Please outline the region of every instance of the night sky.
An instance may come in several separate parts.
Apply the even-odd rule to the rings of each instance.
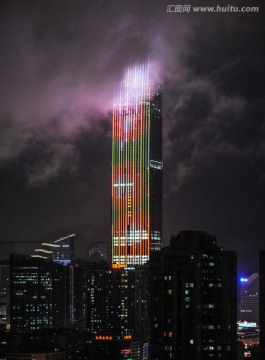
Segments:
[[[184,230],[204,230],[217,236],[218,244],[228,250],[237,250],[240,275],[258,270],[258,249],[265,249],[265,125],[264,117],[265,79],[265,18],[264,1],[252,0],[185,0],[170,2],[163,0],[116,0],[112,1],[88,0],[18,0],[0,0],[0,18],[0,222],[1,240],[54,240],[59,236],[75,232],[77,236],[77,256],[84,256],[90,243],[97,241],[110,241],[111,157],[111,115],[114,90],[128,67],[149,60],[154,80],[161,84],[163,97],[164,207],[164,244],[168,245],[171,234]],[[259,13],[170,13],[166,12],[168,4],[259,6]],[[0,245],[0,258],[5,258],[9,252],[30,252],[33,245]]]

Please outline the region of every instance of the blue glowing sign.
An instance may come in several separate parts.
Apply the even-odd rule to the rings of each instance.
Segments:
[[[248,282],[248,278],[240,278],[240,281],[243,282]]]

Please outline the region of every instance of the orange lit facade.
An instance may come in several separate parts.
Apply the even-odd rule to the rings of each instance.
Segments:
[[[117,336],[101,335],[96,335],[95,338],[95,340],[104,341],[122,340],[131,340],[132,338],[132,336],[131,335]]]
[[[121,84],[119,96],[113,107],[112,163],[112,268],[120,268],[135,265],[145,264],[149,259],[150,249],[160,250],[162,241],[162,141],[161,118],[161,97],[158,89],[152,91],[149,82],[148,65],[141,65],[128,70]]]

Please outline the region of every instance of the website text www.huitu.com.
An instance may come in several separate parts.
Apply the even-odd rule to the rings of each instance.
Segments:
[[[244,7],[228,5],[223,6],[219,5],[213,6],[201,6],[181,5],[167,5],[167,7],[166,12],[171,13],[187,13],[191,12],[204,13],[210,12],[208,13],[230,13],[228,12],[235,13],[255,13],[259,12],[259,7],[257,6]]]

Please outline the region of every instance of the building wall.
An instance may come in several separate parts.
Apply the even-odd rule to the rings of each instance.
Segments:
[[[150,217],[151,239],[151,251],[161,250],[162,244],[162,177],[163,173],[162,150],[162,98],[160,88],[158,87],[152,94],[150,105],[151,118],[150,121]]]
[[[87,273],[86,277],[87,279],[87,328],[90,333],[96,335],[131,335],[135,338],[140,339],[145,339],[148,335],[149,326],[148,317],[148,271],[147,267],[137,268],[113,269],[107,266],[98,265],[98,269],[94,266],[86,269]]]
[[[239,316],[238,320],[259,323],[259,273],[252,273],[249,277],[241,278],[240,285],[240,303],[239,310],[240,308]]]
[[[4,325],[7,329],[9,327],[10,321],[10,298],[9,300],[10,294],[9,296],[10,288],[10,267],[8,262],[4,262],[0,263],[0,325]]]
[[[236,358],[236,311],[237,307],[236,298],[236,258],[235,253],[225,251],[216,245],[215,237],[203,232],[182,232],[178,236],[171,237],[171,246],[163,248],[161,252],[152,254],[150,263],[151,269],[150,278],[151,284],[150,297],[150,359],[155,360],[173,359],[192,360],[211,358],[232,360]]]
[[[10,258],[10,312],[11,330],[16,333],[34,332],[47,327],[53,328],[67,325],[66,321],[69,319],[69,288],[67,280],[67,268],[63,265],[55,264],[51,261],[42,259],[34,258],[27,256],[12,254]]]

